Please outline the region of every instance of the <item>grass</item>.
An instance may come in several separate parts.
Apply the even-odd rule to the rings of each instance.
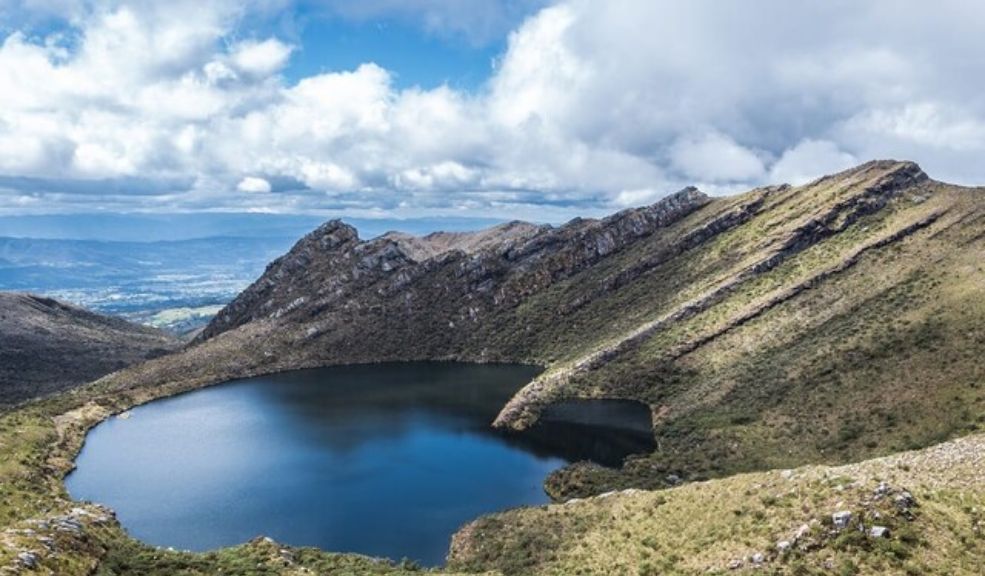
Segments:
[[[481,518],[460,534],[450,566],[463,570],[500,569],[506,574],[609,574],[613,575],[729,573],[734,562],[742,569],[770,574],[827,574],[850,570],[854,574],[977,574],[985,549],[985,526],[981,519],[985,504],[985,486],[976,454],[985,444],[982,436],[937,449],[836,468],[810,467],[782,472],[752,473],[655,492],[629,491],[561,505],[512,511]],[[836,530],[830,515],[845,510],[854,514],[849,529]],[[894,500],[905,490],[912,493],[917,504],[906,510]],[[873,525],[889,528],[890,537],[881,540],[867,534]],[[890,487],[886,495],[876,496],[878,486],[885,481]],[[792,544],[784,553],[776,547],[783,540]],[[761,567],[752,562],[756,553],[764,557]],[[943,476],[937,468],[946,462],[948,469]],[[801,525],[808,527],[798,539]]]
[[[583,270],[534,290],[515,305],[460,318],[457,306],[492,306],[480,298],[459,300],[461,261],[450,258],[407,282],[425,318],[414,317],[377,285],[364,290],[366,302],[327,314],[339,324],[323,340],[306,338],[308,324],[294,319],[256,321],[173,356],[146,363],[78,389],[0,414],[0,567],[14,562],[17,551],[38,549],[36,520],[74,513],[61,482],[89,427],[108,415],[152,399],[238,377],[344,362],[427,359],[500,360],[538,363],[550,369],[518,398],[514,424],[534,418],[540,405],[566,397],[616,397],[644,401],[654,409],[657,452],[630,458],[620,470],[579,463],[552,474],[545,487],[556,499],[597,496],[572,503],[510,511],[479,519],[457,534],[450,570],[512,574],[724,574],[735,561],[750,571],[753,554],[764,554],[763,574],[976,574],[985,554],[981,435],[937,448],[833,469],[813,465],[856,461],[927,446],[985,429],[985,297],[984,193],[927,182],[908,185],[883,204],[869,206],[871,189],[900,166],[879,164],[800,188],[765,189],[717,201]],[[285,548],[263,540],[203,555],[153,549],[128,538],[116,522],[87,523],[81,537],[55,533],[55,554],[45,554],[42,569],[55,574],[409,574],[416,567],[355,556]],[[892,538],[878,541],[856,531],[834,532],[829,514],[848,508],[867,526],[879,522],[891,529]],[[906,515],[872,493],[881,480],[916,495],[920,508]],[[789,552],[780,554],[775,547],[805,523],[811,528]],[[599,349],[611,352],[587,369],[574,366]],[[691,482],[666,490],[670,474]],[[645,336],[626,344],[626,336],[643,327]],[[806,466],[786,475],[763,470]],[[497,268],[491,275],[522,281]],[[610,491],[646,488],[598,497]]]

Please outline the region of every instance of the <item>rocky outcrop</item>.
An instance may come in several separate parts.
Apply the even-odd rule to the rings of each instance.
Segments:
[[[30,398],[60,391],[92,380],[135,363],[166,354],[179,346],[177,340],[155,329],[135,325],[119,319],[98,315],[56,300],[28,294],[0,293],[0,405],[16,403]]]
[[[419,330],[455,328],[456,322],[466,318],[472,325],[494,311],[516,306],[525,298],[567,278],[664,227],[671,225],[711,201],[695,188],[687,188],[649,207],[627,210],[601,220],[576,220],[557,228],[515,222],[472,233],[437,233],[419,238],[393,232],[369,241],[360,241],[355,229],[337,220],[328,222],[298,242],[287,254],[270,264],[262,277],[219,313],[199,337],[200,342],[252,321],[263,319],[281,319],[319,323],[311,334],[330,332],[344,311],[372,312],[393,309],[392,296],[399,295],[404,305],[399,306],[401,319],[377,317],[377,326],[393,319]]]

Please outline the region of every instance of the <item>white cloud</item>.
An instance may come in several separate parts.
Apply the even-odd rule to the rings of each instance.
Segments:
[[[237,189],[242,192],[251,193],[269,193],[272,189],[270,182],[263,178],[251,176],[247,176],[242,179],[237,186]]]
[[[291,47],[274,38],[269,38],[263,41],[250,41],[242,42],[232,47],[230,54],[231,60],[236,69],[248,74],[256,76],[265,76],[279,72],[286,64],[292,51]]]
[[[837,173],[859,163],[857,158],[839,149],[837,145],[829,141],[804,140],[784,153],[782,157],[774,164],[770,172],[769,180],[773,183],[788,183],[794,185],[800,185],[805,184],[821,176]]]
[[[509,217],[556,218],[650,201],[694,182],[715,193],[784,180],[797,183],[876,157],[910,158],[921,163],[933,176],[965,183],[985,183],[985,96],[979,82],[985,75],[984,11],[972,3],[942,0],[933,4],[879,0],[792,4],[784,0],[763,0],[752,7],[740,0],[625,0],[561,0],[535,13],[513,29],[486,85],[471,93],[449,87],[397,89],[391,71],[369,62],[352,69],[316,74],[291,83],[286,78],[294,46],[277,37],[245,34],[239,28],[254,12],[285,7],[291,0],[107,3],[35,0],[34,9],[65,13],[71,26],[46,37],[17,30],[4,37],[0,48],[0,176],[34,178],[30,195],[0,192],[0,210],[44,209],[46,199],[67,211],[96,200],[111,208],[333,210],[407,214],[461,212]],[[464,34],[478,41],[539,2],[470,0],[460,3],[428,1],[413,4],[383,0],[356,3],[325,1],[324,9],[350,19],[404,18],[438,34]],[[72,185],[45,191],[52,180],[142,182],[143,196],[71,194]],[[0,1],[4,14],[24,8]]]
[[[710,133],[694,137],[685,137],[677,141],[671,148],[671,160],[674,167],[680,170],[689,178],[697,180],[706,179],[718,182],[753,181],[760,179],[765,169],[762,160],[754,153],[738,144],[729,137],[719,133]]]

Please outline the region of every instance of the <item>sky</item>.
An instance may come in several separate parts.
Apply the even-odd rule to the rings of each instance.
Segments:
[[[0,215],[115,213],[243,212],[385,218],[493,218],[556,221],[649,203],[690,184],[720,195],[772,183],[800,183],[876,158],[914,159],[937,180],[985,185],[985,7],[975,0],[831,0],[820,2],[725,0],[260,0],[168,1],[0,0]]]

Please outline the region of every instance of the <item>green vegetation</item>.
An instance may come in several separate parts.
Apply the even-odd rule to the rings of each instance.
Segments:
[[[769,187],[731,198],[702,201],[640,236],[619,236],[627,221],[579,222],[558,230],[508,240],[509,250],[442,254],[421,263],[407,258],[390,240],[361,243],[339,226],[308,237],[251,289],[229,317],[252,318],[185,349],[0,416],[0,566],[17,564],[19,551],[38,550],[42,569],[56,574],[381,574],[409,572],[413,568],[358,557],[282,548],[264,540],[206,555],[155,550],[133,542],[99,507],[84,506],[82,538],[55,534],[54,552],[40,549],[38,520],[72,516],[73,504],[60,484],[89,426],[116,412],[150,399],[234,378],[310,366],[388,360],[440,359],[521,361],[545,365],[547,370],[503,409],[498,425],[523,428],[550,402],[573,397],[629,398],[651,405],[658,451],[628,459],[620,470],[579,463],[551,475],[545,488],[561,504],[494,514],[463,528],[453,543],[450,569],[508,574],[703,574],[755,569],[768,574],[978,574],[985,557],[985,435],[985,328],[985,192],[930,182],[914,165],[881,161],[801,187]],[[830,515],[851,511],[852,528],[837,529]],[[895,499],[909,490],[917,505],[900,508]],[[838,468],[819,467],[919,450]],[[888,528],[888,538],[869,535],[873,526]],[[599,256],[597,246],[618,246]]]
[[[980,460],[985,437],[977,436],[922,451],[836,468],[816,467],[741,475],[654,492],[632,490],[541,508],[516,510],[480,518],[459,533],[453,546],[450,567],[462,570],[500,569],[506,574],[601,574],[634,576],[642,574],[722,574],[736,571],[772,574],[937,574],[978,575],[985,552],[985,489]],[[833,514],[850,511],[852,519],[841,529],[834,524]],[[873,527],[886,528],[885,536],[873,536]]]

